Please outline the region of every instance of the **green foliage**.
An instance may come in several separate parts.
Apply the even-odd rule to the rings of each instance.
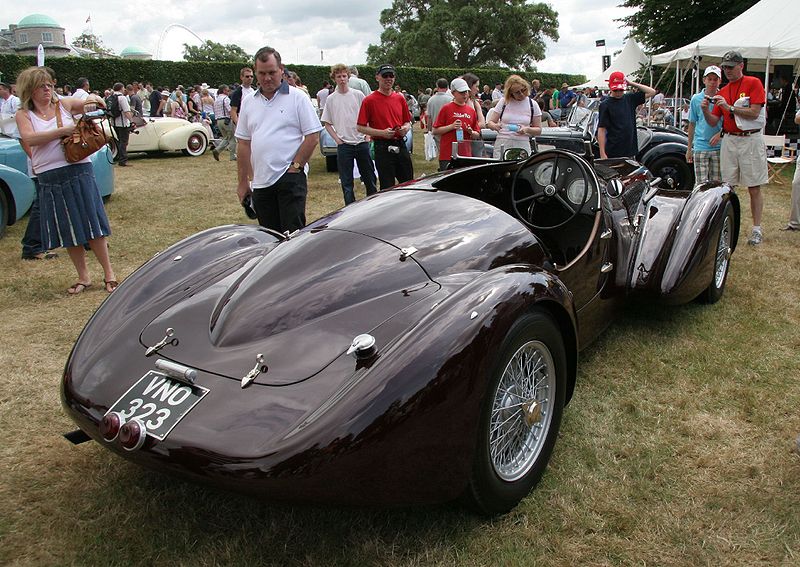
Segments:
[[[231,84],[238,81],[242,62],[181,62],[111,58],[92,59],[67,57],[47,59],[47,65],[54,69],[59,85],[74,84],[79,77],[87,76],[93,89],[101,90],[110,87],[115,82],[149,81],[158,86],[192,85],[205,82],[215,87],[222,83]],[[468,70],[477,74],[483,83],[492,85],[496,82],[504,82],[509,74],[517,73],[529,80],[539,78],[544,86],[560,85],[563,81],[574,85],[586,80],[583,75],[515,71],[495,67],[487,68],[468,68],[446,67],[433,68],[411,67],[397,67],[398,75],[397,84],[412,94],[416,94],[417,90],[432,87],[438,78],[443,77],[449,80],[461,75]],[[330,67],[311,65],[287,65],[287,68],[298,74],[313,96],[326,80],[330,82]],[[5,80],[13,82],[19,72],[35,64],[35,56],[0,55],[0,69]],[[373,65],[359,65],[359,73],[374,89],[378,87],[374,77],[378,67]]]
[[[632,30],[632,36],[643,45],[655,52],[675,49],[699,39],[718,28],[756,4],[760,0],[731,0],[724,3],[708,2],[704,0],[673,1],[667,0],[625,0],[620,6],[637,9],[635,14],[618,19]]]
[[[102,39],[94,34],[88,32],[84,32],[75,38],[72,43],[74,46],[90,50],[100,55],[114,55],[114,51],[104,45]]]
[[[199,46],[193,46],[188,44],[184,44],[184,60],[194,62],[237,62],[241,63],[252,62],[253,57],[245,52],[242,48],[234,44],[222,44],[208,40]]]
[[[380,45],[369,45],[367,53],[369,63],[377,65],[388,62],[398,65],[429,67],[453,65],[460,68],[471,69],[487,66],[530,67],[534,61],[544,59],[545,37],[558,40],[558,14],[549,5],[542,3],[528,3],[524,0],[485,0],[478,2],[463,0],[394,0],[391,7],[382,11],[380,21],[383,29]]]

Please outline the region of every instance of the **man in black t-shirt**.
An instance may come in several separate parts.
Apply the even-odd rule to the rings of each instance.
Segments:
[[[600,104],[597,137],[601,159],[617,157],[635,157],[638,152],[638,141],[636,127],[636,108],[656,93],[653,88],[628,80],[622,72],[612,72],[609,81],[610,96]],[[635,87],[639,91],[625,94],[626,84]]]

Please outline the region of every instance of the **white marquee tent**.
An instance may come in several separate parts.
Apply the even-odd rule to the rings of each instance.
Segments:
[[[601,74],[586,82],[579,85],[574,85],[573,88],[581,89],[587,87],[592,87],[607,88],[610,74],[616,71],[620,71],[627,75],[637,72],[642,65],[647,65],[649,60],[635,40],[631,38],[628,40],[619,56],[615,58],[610,67]]]
[[[652,56],[652,65],[669,65],[676,62],[690,60],[697,57],[702,57],[702,66],[718,62],[727,51],[734,49],[740,51],[748,61],[748,71],[767,70],[767,65],[782,64],[793,64],[797,70],[797,63],[800,59],[800,0],[762,0],[736,18],[702,38],[675,50]]]

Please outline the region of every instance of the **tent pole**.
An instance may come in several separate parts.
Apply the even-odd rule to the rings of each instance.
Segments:
[[[765,92],[768,94],[770,90],[769,76],[770,74],[769,70],[770,68],[770,46],[768,46],[767,51],[766,63],[765,68]],[[766,127],[766,122],[763,128],[762,126],[762,135],[765,131]],[[768,103],[765,99],[765,105]],[[774,133],[777,134],[777,132]]]

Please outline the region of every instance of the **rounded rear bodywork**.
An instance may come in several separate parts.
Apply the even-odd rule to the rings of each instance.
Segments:
[[[540,303],[570,322],[570,294],[552,275],[537,268],[547,259],[533,234],[508,214],[477,200],[450,193],[409,187],[378,194],[323,218],[285,240],[255,226],[220,227],[189,238],[153,258],[123,283],[96,313],[79,338],[66,365],[62,387],[63,406],[83,431],[106,447],[136,462],[234,489],[287,499],[360,503],[401,504],[450,500],[464,491],[473,457],[477,422],[492,352],[520,313]],[[139,378],[154,370],[157,359],[194,369],[195,387],[208,391],[162,440],[148,438],[141,450],[130,451],[101,437],[100,420]],[[355,336],[366,332],[376,338],[376,355],[359,360],[347,352]],[[166,329],[173,329],[172,341],[148,357],[146,351],[165,337]],[[256,377],[245,386],[243,378],[255,369]]]

